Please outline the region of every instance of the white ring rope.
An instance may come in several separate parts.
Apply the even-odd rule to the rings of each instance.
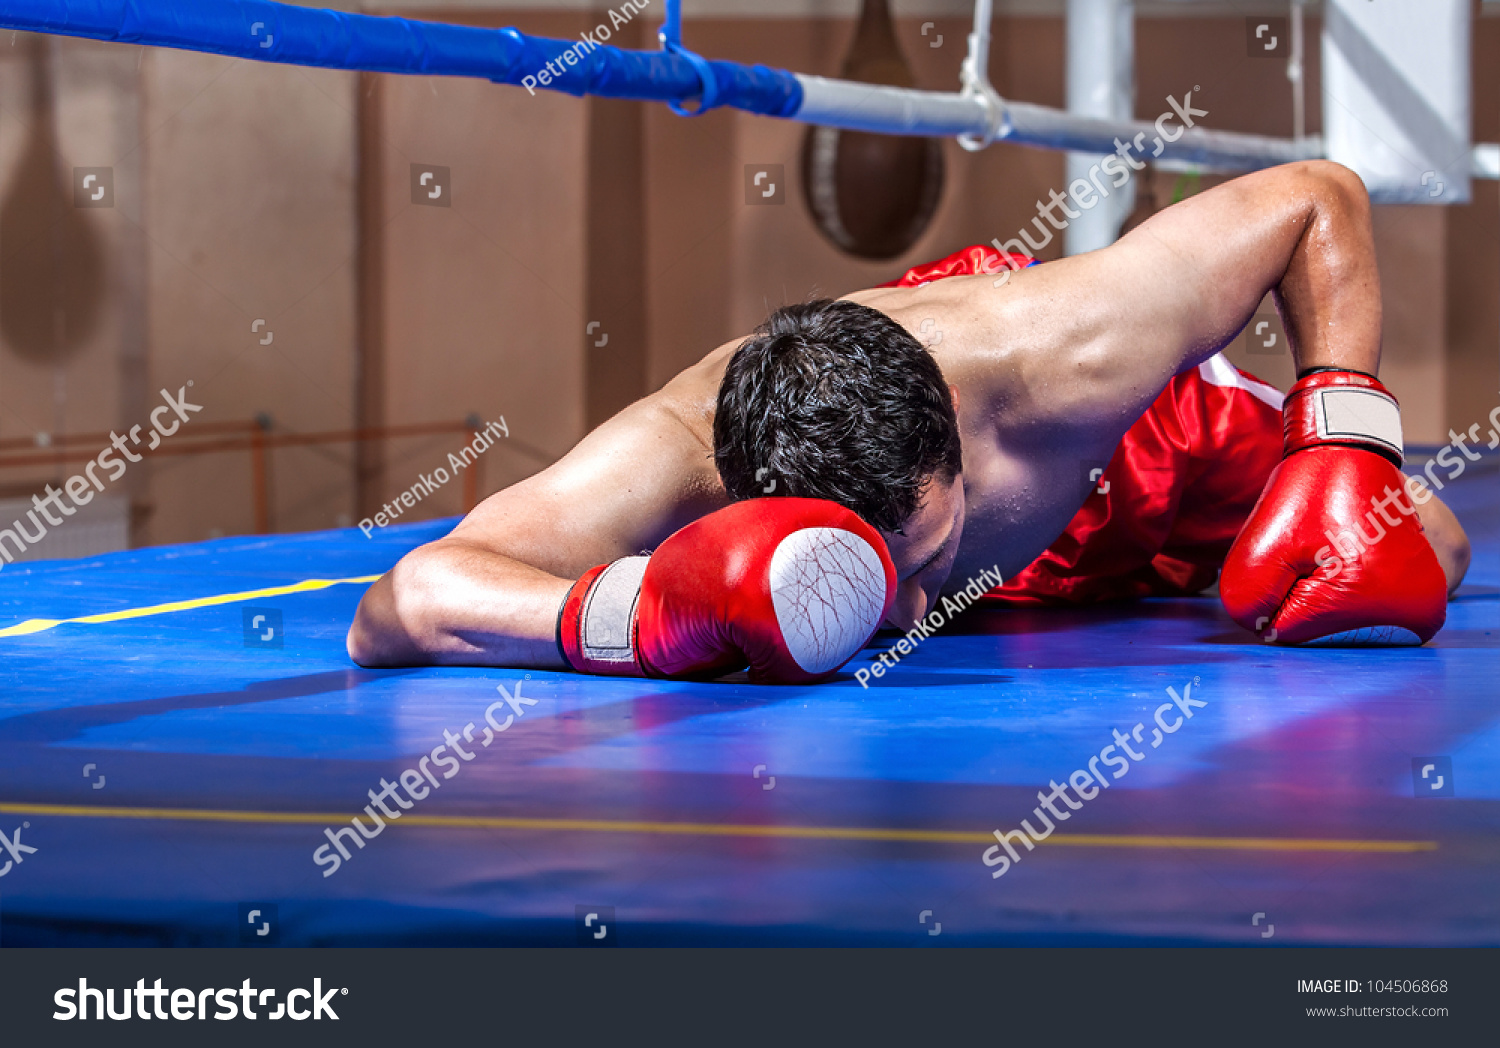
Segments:
[[[796,73],[805,97],[792,120],[855,131],[937,137],[956,137],[965,150],[980,150],[997,141],[1091,154],[1115,153],[1122,143],[1149,142],[1151,161],[1169,169],[1189,167],[1209,171],[1242,172],[1326,156],[1323,139],[1316,135],[1290,139],[1171,124],[1181,134],[1167,142],[1153,122],[1108,120],[1081,116],[1050,107],[1003,99],[990,84],[988,73],[992,0],[976,0],[974,26],[961,72],[962,90],[955,93],[925,91],[852,82]],[[1482,144],[1474,147],[1473,174],[1479,178],[1500,178],[1500,145]]]

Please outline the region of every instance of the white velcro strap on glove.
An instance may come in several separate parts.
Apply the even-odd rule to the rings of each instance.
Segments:
[[[635,610],[643,577],[650,558],[646,556],[632,556],[615,561],[607,567],[590,588],[581,611],[580,643],[583,654],[589,661],[611,663],[635,663],[633,629]]]
[[[1313,390],[1314,415],[1318,438],[1333,441],[1357,441],[1373,443],[1392,452],[1399,458],[1404,459],[1404,446],[1400,410],[1394,398],[1379,390],[1353,387],[1337,387]]]

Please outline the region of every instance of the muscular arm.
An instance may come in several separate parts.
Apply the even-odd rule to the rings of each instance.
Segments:
[[[981,293],[992,302],[992,324],[998,339],[1021,350],[1009,353],[1023,388],[1037,391],[1021,424],[1052,422],[1069,430],[1081,443],[1108,450],[1149,406],[1171,376],[1205,360],[1237,336],[1269,290],[1275,293],[1298,368],[1337,366],[1376,374],[1380,359],[1381,301],[1367,194],[1357,176],[1341,165],[1313,160],[1239,177],[1162,211],[1106,249],[1018,272],[1006,285]]]
[[[1329,366],[1379,374],[1382,308],[1368,197],[1358,177],[1339,164],[1312,162],[1273,169],[1235,180],[1156,215],[1116,245],[1122,258],[1110,260],[1109,265],[1137,265],[1167,282],[1167,300],[1175,315],[1158,313],[1159,302],[1146,298],[1136,315],[1162,336],[1161,357],[1154,366],[1175,371],[1201,362],[1239,333],[1268,289],[1273,292],[1299,370]],[[1462,527],[1445,504],[1435,498],[1417,508],[1427,537],[1448,579],[1450,596],[1467,572],[1471,548]]]
[[[588,436],[563,459],[536,476],[491,496],[446,537],[412,551],[365,593],[347,638],[349,656],[362,666],[437,664],[563,667],[555,641],[557,611],[573,580],[595,565],[652,548],[680,526],[724,504],[724,495],[714,482],[708,452],[698,434],[671,408],[671,395],[657,394],[627,409]]]
[[[1157,366],[1173,373],[1201,362],[1233,339],[1252,315],[1267,290],[1274,293],[1299,371],[1328,365],[1376,374],[1379,370],[1382,308],[1368,196],[1360,179],[1341,164],[1317,161],[1279,167],[1236,179],[1153,217],[1116,245],[1120,258],[1108,260],[1112,268],[1128,267],[1143,274],[1126,319],[1145,325],[1148,337],[1159,344]]]

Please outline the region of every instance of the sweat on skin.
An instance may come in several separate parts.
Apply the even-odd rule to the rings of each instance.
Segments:
[[[45,496],[33,495],[34,508],[25,515],[37,532],[33,535],[19,518],[11,526],[0,530],[0,555],[8,565],[31,545],[39,543],[47,534],[49,525],[56,528],[105,489],[105,483],[118,481],[128,469],[127,463],[142,462],[142,456],[131,451],[131,447],[140,445],[142,425],[131,427],[126,437],[110,432],[111,445],[86,465],[82,474],[71,476],[58,491],[47,483]],[[160,445],[162,438],[174,435],[183,423],[190,421],[190,413],[201,411],[203,407],[187,402],[186,386],[182,386],[174,398],[167,389],[159,390],[165,403],[150,411],[151,435],[145,450],[153,450]],[[107,478],[101,480],[95,469],[108,470]],[[65,492],[72,506],[61,499]],[[45,520],[45,524],[37,518],[39,512]],[[124,462],[114,454],[118,451]],[[170,411],[176,418],[167,417]]]

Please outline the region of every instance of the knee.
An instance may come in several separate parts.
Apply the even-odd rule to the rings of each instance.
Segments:
[[[1448,594],[1451,598],[1463,581],[1470,565],[1472,553],[1470,541],[1463,527],[1447,508],[1443,507],[1442,512],[1424,515],[1423,524],[1426,536],[1448,580]]]
[[[1464,580],[1471,561],[1472,549],[1467,535],[1463,528],[1455,523],[1455,534],[1447,536],[1441,548],[1435,543],[1434,548],[1443,567],[1449,583],[1447,595],[1451,598]]]

